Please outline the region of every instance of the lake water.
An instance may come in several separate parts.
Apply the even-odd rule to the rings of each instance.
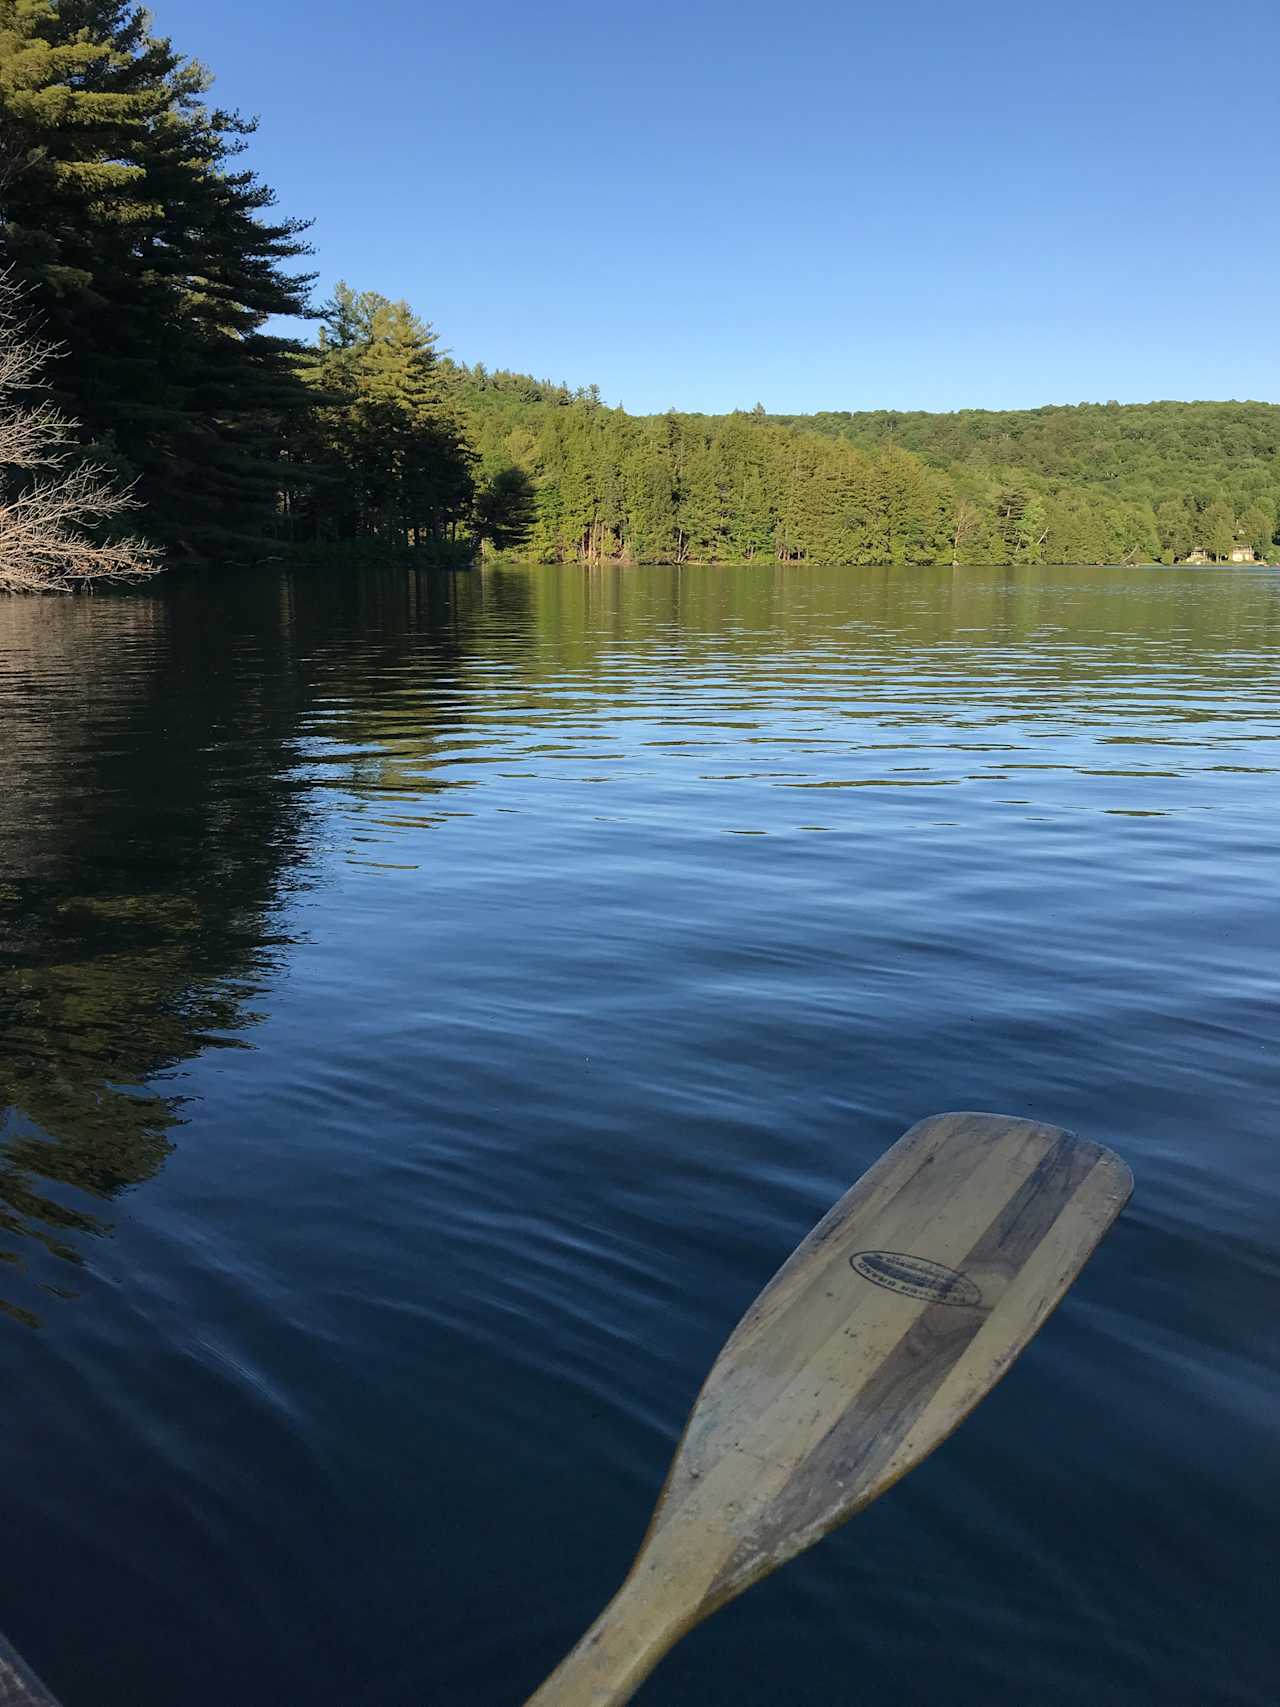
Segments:
[[[516,1707],[594,1614],[625,1571],[700,1377],[745,1305],[818,1216],[915,1118],[947,1108],[990,1108],[1062,1123],[1119,1149],[1138,1178],[1132,1205],[1018,1367],[935,1456],[864,1515],[694,1633],[644,1688],[646,1706],[1273,1704],[1280,1692],[1275,1550],[1280,1539],[1280,1047],[1280,574],[1259,570],[836,570],[762,568],[225,577],[138,596],[0,602],[0,1514],[0,1626],[70,1707]]]

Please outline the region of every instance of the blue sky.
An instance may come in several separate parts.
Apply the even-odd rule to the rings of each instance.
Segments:
[[[955,408],[1161,397],[1280,399],[1278,159],[1280,0],[850,0],[842,4],[703,0],[624,5],[560,0],[200,0],[152,0],[156,27],[216,72],[215,99],[262,117],[249,158],[289,212],[313,218],[321,291],[340,279],[411,301],[457,357],[587,385],[633,410],[684,409]]]

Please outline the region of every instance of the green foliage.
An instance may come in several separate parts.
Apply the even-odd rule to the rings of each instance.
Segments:
[[[794,561],[927,563],[947,555],[955,495],[949,480],[897,449],[871,454],[811,432],[771,424],[758,415],[633,417],[602,405],[592,390],[578,393],[524,376],[471,369],[445,361],[441,363],[485,470],[518,469],[531,484],[533,505],[525,553],[542,562],[748,562],[763,558]]]
[[[440,368],[453,387],[484,467],[517,466],[533,483],[536,511],[526,551],[537,560],[648,562],[784,560],[851,563],[1174,561],[1199,548],[1220,559],[1242,544],[1264,557],[1274,553],[1280,507],[1280,407],[1255,404],[1106,405],[1005,414],[767,416],[761,407],[720,417],[668,414],[640,419],[601,406],[596,395],[515,374],[443,362]]]
[[[1264,557],[1273,555],[1280,530],[1280,406],[1254,402],[1158,402],[1144,405],[1086,404],[1021,411],[960,411],[952,414],[824,412],[810,417],[774,417],[871,450],[891,444],[911,452],[948,476],[996,533],[995,554],[1000,560],[1116,561],[1131,557],[1178,559],[1199,548],[1220,559],[1241,543]],[[972,560],[989,528],[975,525],[964,560]]]

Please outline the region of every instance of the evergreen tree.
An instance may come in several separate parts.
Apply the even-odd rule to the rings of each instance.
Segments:
[[[1199,518],[1200,544],[1213,556],[1221,560],[1227,558],[1236,540],[1236,520],[1233,507],[1225,499],[1217,498],[1206,505],[1201,512]]]
[[[128,0],[0,0],[0,236],[16,277],[32,286],[46,334],[66,348],[55,378],[61,400],[115,465],[136,476],[150,534],[198,553],[249,548],[276,515],[284,424],[309,401],[296,369],[296,345],[261,330],[268,315],[305,315],[309,279],[286,274],[284,264],[306,251],[300,222],[270,218],[273,193],[235,163],[255,125],[203,102],[210,76],[151,30],[146,12]]]
[[[340,283],[331,302],[325,306],[317,343],[301,366],[311,388],[313,411],[302,424],[294,452],[314,489],[308,504],[306,488],[294,506],[303,518],[294,531],[320,538],[378,537],[402,544],[453,536],[472,508],[475,457],[438,366],[435,332],[404,303]]]
[[[498,471],[476,497],[474,523],[476,536],[500,551],[515,551],[526,545],[532,533],[536,517],[536,499],[533,485],[528,475],[520,468],[512,466]]]
[[[876,461],[876,486],[885,533],[883,557],[884,562],[927,563],[934,561],[938,551],[940,522],[938,497],[922,464],[907,453],[891,446]]]

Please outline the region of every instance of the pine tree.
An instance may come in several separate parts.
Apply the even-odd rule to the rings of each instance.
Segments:
[[[203,102],[210,76],[151,31],[146,13],[128,0],[0,0],[0,234],[17,278],[32,286],[48,335],[68,352],[55,377],[61,400],[105,454],[137,478],[148,531],[157,538],[202,554],[249,550],[276,516],[283,425],[309,402],[296,367],[297,345],[262,331],[267,316],[306,314],[309,278],[288,275],[282,265],[307,251],[299,221],[270,219],[273,193],[235,163],[255,125]]]
[[[340,283],[324,310],[317,344],[301,366],[311,388],[313,409],[296,446],[299,459],[309,464],[315,491],[308,507],[305,497],[299,508],[310,513],[306,532],[321,538],[381,537],[400,545],[453,536],[472,508],[475,456],[438,365],[435,332],[404,303]]]
[[[511,466],[498,471],[476,497],[474,520],[476,536],[500,551],[515,551],[526,545],[532,533],[536,516],[536,502],[533,484],[528,475],[518,467]]]

